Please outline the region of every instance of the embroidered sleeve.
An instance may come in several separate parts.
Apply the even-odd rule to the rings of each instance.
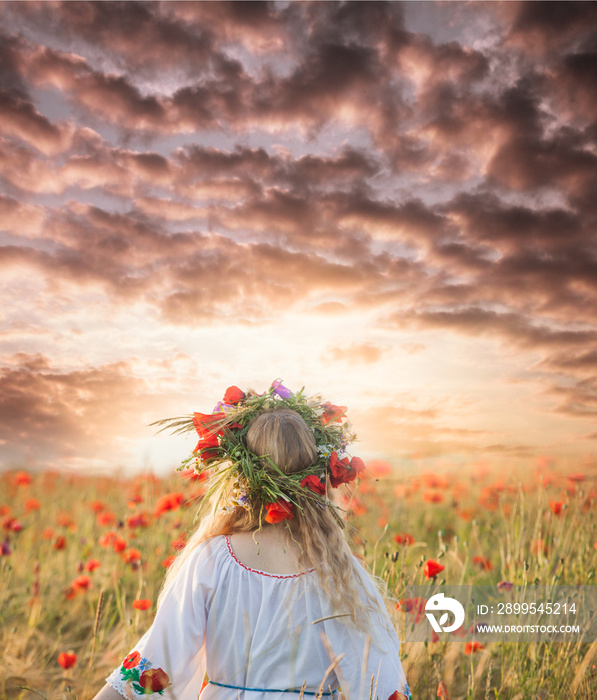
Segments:
[[[205,638],[206,607],[213,584],[213,559],[208,541],[202,543],[190,554],[165,595],[151,627],[117,668],[105,680],[124,697],[130,700],[138,700],[139,696],[152,695],[181,699],[189,696],[194,698],[198,695],[205,673]]]
[[[107,680],[113,687],[125,697],[129,698],[138,695],[157,694],[162,695],[171,684],[169,677],[162,668],[153,668],[150,660],[144,657],[137,651],[132,651],[123,661],[119,669],[115,670]]]

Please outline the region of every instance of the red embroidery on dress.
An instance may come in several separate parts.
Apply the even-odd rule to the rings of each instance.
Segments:
[[[246,570],[251,572],[265,576],[274,578],[283,579],[295,578],[314,571],[313,568],[306,571],[288,575],[279,575],[258,570],[253,569],[247,566],[237,558],[232,549],[230,541],[229,536],[225,537],[227,547],[230,554],[234,561]]]

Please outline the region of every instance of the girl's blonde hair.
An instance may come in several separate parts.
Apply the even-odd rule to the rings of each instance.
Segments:
[[[300,545],[299,565],[303,568],[314,567],[320,586],[327,596],[336,614],[349,613],[356,625],[363,626],[367,610],[362,603],[357,583],[362,567],[352,554],[336,514],[332,513],[333,503],[325,504],[305,496],[294,510],[294,519],[285,521],[288,535]],[[251,423],[246,438],[248,447],[254,454],[269,458],[283,473],[292,474],[308,467],[317,459],[317,447],[313,433],[298,413],[289,409],[283,408],[259,414]],[[228,479],[221,482],[208,499],[203,502],[197,515],[201,520],[184,548],[167,571],[158,601],[158,606],[188,556],[198,544],[211,537],[242,532],[255,532],[261,529],[265,504],[253,503],[249,509],[238,507],[228,513],[222,506],[232,494],[234,484]],[[367,607],[378,607],[373,599],[367,594]],[[332,491],[328,482],[328,494]]]

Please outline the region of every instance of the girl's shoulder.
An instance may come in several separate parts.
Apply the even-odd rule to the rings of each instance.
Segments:
[[[195,563],[204,562],[217,559],[226,552],[226,535],[216,535],[205,539],[195,545],[189,555],[189,558],[193,559]]]
[[[225,536],[219,535],[205,539],[196,544],[189,543],[183,552],[179,555],[181,560],[175,570],[176,579],[182,575],[193,577],[198,576],[204,579],[208,577],[212,578],[216,576],[223,563],[226,549],[226,545]]]

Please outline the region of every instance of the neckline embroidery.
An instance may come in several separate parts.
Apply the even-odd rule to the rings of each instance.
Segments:
[[[228,551],[233,560],[239,565],[246,570],[263,576],[279,579],[287,579],[296,578],[304,575],[313,572],[314,568],[309,569],[305,571],[287,575],[275,574],[270,572],[266,572],[249,567],[239,560],[234,553],[231,546],[229,535],[225,535],[225,539]]]

